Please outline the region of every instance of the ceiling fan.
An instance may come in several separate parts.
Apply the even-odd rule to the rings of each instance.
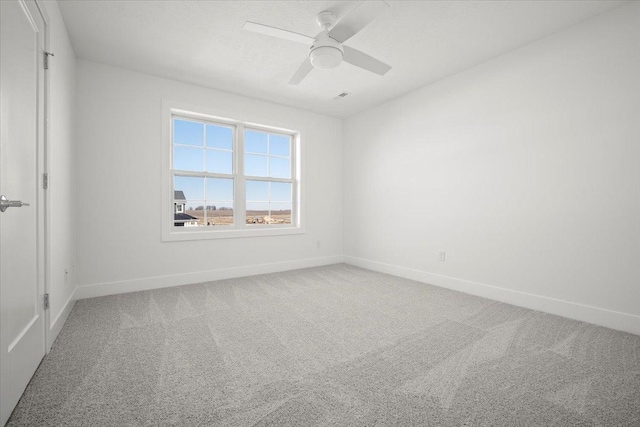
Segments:
[[[336,15],[330,11],[323,11],[317,14],[316,21],[322,30],[315,38],[294,32],[249,21],[245,22],[243,29],[267,35],[310,45],[309,55],[290,79],[288,84],[295,85],[301,82],[313,68],[324,69],[336,68],[343,61],[382,76],[390,70],[390,66],[358,50],[342,45],[349,39],[373,21],[385,10],[389,7],[384,1],[364,1],[336,23],[337,19]]]

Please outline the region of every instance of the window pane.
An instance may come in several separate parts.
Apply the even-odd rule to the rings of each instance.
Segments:
[[[204,202],[205,201],[199,200],[187,200],[185,206],[185,212],[194,215],[201,217],[203,216]]]
[[[264,214],[268,214],[269,207],[269,203],[265,202],[247,202],[247,213],[248,215],[250,211],[253,214],[260,213]]]
[[[219,226],[219,225],[228,226],[233,225],[234,221],[234,217],[233,204],[229,202],[225,202],[211,201],[213,202],[208,202],[206,207],[207,211],[207,221],[208,225]]]
[[[174,226],[183,226],[185,227],[204,226],[204,210],[203,212],[204,202],[200,200],[186,200],[182,201],[178,200],[175,203],[179,206],[174,211]]]
[[[213,150],[206,150],[206,155],[207,171],[209,172],[218,173],[233,174],[233,154],[231,151]]]
[[[267,142],[268,134],[261,132],[246,130],[245,133],[245,152],[267,154],[268,146]]]
[[[206,143],[207,147],[214,148],[229,149],[230,151],[233,147],[233,129],[226,127],[211,125],[207,125],[206,132]]]
[[[247,202],[246,209],[247,207],[246,216],[246,220],[247,224],[265,224],[265,218],[269,213],[269,204],[265,203]]]
[[[252,176],[267,176],[267,171],[268,169],[267,162],[268,156],[249,154],[245,154],[245,175]]]
[[[292,208],[292,203],[271,203],[270,208],[270,223],[275,224],[292,224],[291,216]]]
[[[200,172],[203,171],[204,159],[204,154],[202,149],[177,146],[174,146],[173,170],[196,171]]]
[[[269,182],[265,181],[256,181],[246,180],[246,200],[249,202],[267,202],[269,199],[268,195],[269,187]]]
[[[225,201],[230,202],[234,200],[234,179],[211,178],[207,178],[206,194],[207,206],[211,203],[208,201]]]
[[[199,200],[204,200],[204,178],[198,177],[188,177],[176,176],[174,180],[174,199]]]
[[[269,154],[272,155],[290,157],[290,137],[278,135],[270,135],[269,144]]]
[[[291,172],[290,159],[286,158],[270,157],[269,159],[270,163],[269,168],[270,175],[269,176],[277,178],[291,178]]]
[[[271,182],[271,196],[270,200],[273,202],[292,202],[292,184],[290,183]]]
[[[204,143],[204,125],[200,123],[176,119],[174,119],[174,136],[173,140],[175,144],[193,145],[202,147]]]

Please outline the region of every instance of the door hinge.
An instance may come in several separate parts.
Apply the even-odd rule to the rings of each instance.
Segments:
[[[49,56],[54,56],[54,54],[50,52],[46,52],[45,50],[44,55],[44,61],[43,66],[44,64],[44,69],[47,70],[49,69]]]
[[[49,309],[49,295],[50,294],[46,293],[44,295],[44,308],[45,310]]]
[[[49,177],[48,173],[43,173],[43,189],[48,189],[49,187]]]

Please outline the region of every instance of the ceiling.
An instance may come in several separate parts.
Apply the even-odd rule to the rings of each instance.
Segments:
[[[322,10],[331,10],[340,18],[358,5],[359,1],[103,1],[97,0],[73,1],[61,0],[59,4],[76,55],[80,58],[235,93],[337,117],[345,117],[399,96],[585,20],[627,2],[623,1],[387,1],[390,7],[375,21],[345,43],[391,65],[393,69],[382,77],[345,63],[333,70],[313,70],[297,87],[286,84],[308,53],[308,46],[243,30],[244,21],[253,21],[313,36],[320,32],[314,17]],[[346,98],[333,99],[342,92],[350,93]]]

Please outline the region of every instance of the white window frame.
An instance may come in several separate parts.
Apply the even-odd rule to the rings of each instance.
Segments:
[[[162,241],[206,240],[210,239],[300,234],[304,233],[302,185],[302,162],[300,138],[301,132],[279,124],[271,125],[264,125],[272,121],[253,117],[242,117],[243,120],[229,118],[212,109],[166,100],[162,102],[162,154],[163,164],[161,189],[162,193]],[[228,226],[174,227],[174,173],[172,169],[173,143],[173,120],[175,116],[201,121],[211,124],[217,124],[234,127],[233,163],[234,195],[234,225]],[[291,138],[291,179],[245,176],[244,171],[244,128],[287,136]],[[246,179],[255,180],[292,183],[292,224],[246,224]],[[204,176],[205,174],[194,172],[191,176]]]

